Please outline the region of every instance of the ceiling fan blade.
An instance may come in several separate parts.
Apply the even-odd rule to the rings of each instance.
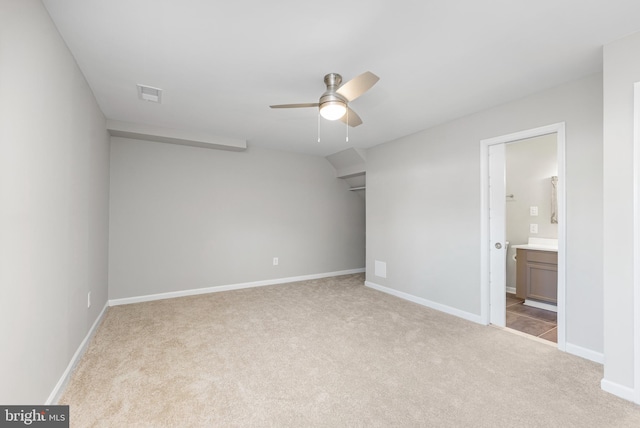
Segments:
[[[347,107],[348,111],[340,120],[344,123],[348,124],[349,126],[354,127],[361,125],[363,123],[362,120],[351,108]]]
[[[302,103],[298,104],[292,104],[274,105],[269,106],[272,108],[299,108],[314,107],[318,107],[320,103]]]
[[[336,90],[338,94],[346,98],[349,102],[352,101],[360,96],[370,89],[379,79],[379,77],[372,73],[367,71],[345,83]]]

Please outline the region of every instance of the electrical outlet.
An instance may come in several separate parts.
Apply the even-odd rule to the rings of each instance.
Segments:
[[[91,306],[91,292],[88,292],[87,299],[87,308],[90,308]]]
[[[535,234],[539,233],[538,232],[538,224],[530,224],[530,233]]]
[[[531,206],[530,209],[530,216],[538,216],[538,207],[536,206]]]
[[[273,265],[276,266],[279,264],[279,260],[278,257],[274,257],[273,260]]]

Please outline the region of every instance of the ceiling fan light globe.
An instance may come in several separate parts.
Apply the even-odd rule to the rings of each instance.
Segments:
[[[337,101],[333,101],[329,102],[323,103],[320,109],[320,113],[322,117],[328,120],[337,120],[343,117],[346,112],[346,106],[344,103]]]

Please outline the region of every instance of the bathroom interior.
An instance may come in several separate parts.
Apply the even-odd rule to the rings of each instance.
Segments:
[[[557,253],[558,249],[557,196],[557,134],[551,134],[506,144],[505,148],[506,208],[506,327],[542,339],[557,343]]]

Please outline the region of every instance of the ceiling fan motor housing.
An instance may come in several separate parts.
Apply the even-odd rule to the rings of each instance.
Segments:
[[[334,73],[329,74],[325,75],[324,79],[327,89],[322,95],[319,100],[319,104],[320,110],[326,103],[340,103],[346,106],[348,101],[346,98],[340,95],[336,92],[342,82],[342,78],[340,74]]]
[[[347,100],[343,97],[338,94],[331,92],[326,92],[320,97],[319,104],[322,109],[322,105],[331,102],[335,102],[342,103],[346,105],[347,104]]]
[[[342,82],[342,78],[340,74],[336,73],[330,73],[326,75],[325,75],[324,79],[325,85],[326,85],[328,90],[334,89],[334,90],[338,88]]]

